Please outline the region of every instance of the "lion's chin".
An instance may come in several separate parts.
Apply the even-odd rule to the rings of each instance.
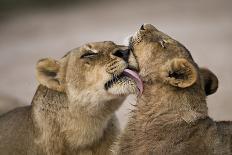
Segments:
[[[106,86],[106,88],[107,92],[113,95],[124,95],[135,94],[139,94],[139,91],[137,87],[136,82],[132,79],[128,77],[124,76],[120,78],[116,81],[112,81],[111,83],[107,83],[110,84]]]

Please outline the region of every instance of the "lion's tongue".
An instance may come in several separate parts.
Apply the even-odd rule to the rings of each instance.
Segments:
[[[137,72],[134,71],[129,69],[125,69],[123,72],[125,75],[133,79],[133,81],[134,79],[140,92],[140,96],[142,94],[143,90],[143,83],[139,76]]]

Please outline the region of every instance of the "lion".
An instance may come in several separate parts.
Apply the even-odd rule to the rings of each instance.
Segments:
[[[208,77],[200,71],[198,66],[193,59],[189,51],[179,42],[160,31],[150,24],[145,24],[130,38],[130,45],[138,61],[140,70],[139,74],[144,84],[144,91],[142,95],[137,98],[137,103],[134,110],[131,112],[131,116],[125,129],[119,138],[114,148],[115,154],[120,155],[194,155],[198,154],[207,155],[232,155],[232,122],[214,122],[208,115],[208,110],[206,100],[206,96],[216,91],[215,86],[212,81],[204,82]]]
[[[35,94],[30,106],[18,108],[5,114],[0,117],[0,154],[9,155],[23,155],[27,154],[32,155],[70,155],[74,154],[87,155],[108,155],[111,153],[110,148],[117,135],[119,134],[119,127],[115,112],[120,106],[128,94],[140,94],[141,89],[136,78],[138,70],[138,65],[134,56],[127,47],[116,44],[110,41],[105,41],[86,44],[78,48],[72,50],[62,58],[58,60],[47,58],[39,60],[36,66],[36,77],[40,84]]]

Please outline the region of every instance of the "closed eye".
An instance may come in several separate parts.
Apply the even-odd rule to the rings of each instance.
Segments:
[[[89,51],[85,53],[80,57],[81,59],[86,58],[91,58],[89,59],[94,58],[99,54],[97,53],[95,53],[91,51]]]

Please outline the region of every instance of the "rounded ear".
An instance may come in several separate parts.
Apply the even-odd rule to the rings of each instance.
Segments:
[[[58,75],[63,75],[63,74],[59,72],[61,72],[61,68],[59,62],[53,59],[49,58],[47,58],[39,60],[36,66],[36,76],[39,83],[53,90],[55,90],[60,92],[64,92],[64,86],[61,82],[62,80],[60,76]]]
[[[198,74],[196,69],[190,62],[185,59],[181,58],[174,58],[166,63],[162,68],[162,74],[161,74],[166,82],[168,82],[170,85],[181,88],[186,88],[192,86],[195,82],[196,84]]]
[[[213,94],[217,91],[218,87],[218,82],[219,84],[217,76],[211,71],[208,69],[204,68],[200,68],[200,74],[202,82],[202,84],[204,88],[205,92],[207,96]]]

